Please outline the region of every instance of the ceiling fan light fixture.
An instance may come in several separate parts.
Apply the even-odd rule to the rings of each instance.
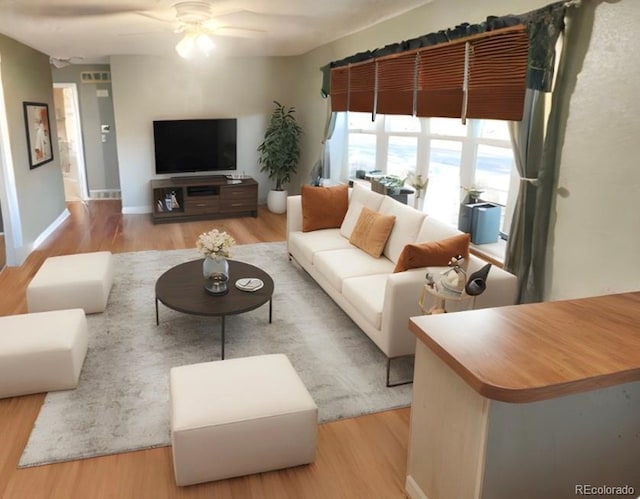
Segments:
[[[187,32],[178,43],[175,48],[180,57],[187,59],[191,57],[195,48],[195,44],[196,34],[192,32]]]
[[[193,28],[195,29],[184,29],[184,35],[176,46],[177,53],[183,58],[187,59],[195,55],[196,52],[204,56],[209,56],[212,51],[216,46],[207,33],[198,27]]]
[[[202,32],[197,35],[195,42],[198,49],[202,55],[208,57],[212,51],[215,47],[215,45],[209,36],[205,33]]]

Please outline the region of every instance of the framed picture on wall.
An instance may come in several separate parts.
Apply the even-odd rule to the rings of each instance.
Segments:
[[[27,141],[29,155],[29,161],[30,169],[33,169],[53,160],[53,154],[51,140],[51,133],[49,117],[48,104],[44,103],[23,102]]]

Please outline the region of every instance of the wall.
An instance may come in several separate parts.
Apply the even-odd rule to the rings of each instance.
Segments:
[[[90,83],[82,83],[80,73],[84,71],[95,72],[109,72],[111,67],[107,64],[97,64],[95,65],[74,65],[59,69],[52,69],[54,83],[75,83],[77,87],[82,127],[82,135],[88,186],[89,190],[120,190],[113,98],[112,84],[108,82]],[[111,126],[111,132],[105,135],[106,141],[102,143],[101,124],[107,124]],[[107,97],[98,97],[98,91],[107,92]]]
[[[245,58],[225,59],[212,57],[205,62],[198,61],[190,62],[174,57],[113,56],[111,62],[122,199],[124,213],[150,213],[152,204],[149,182],[155,175],[152,121],[158,119],[201,118],[217,118],[234,117],[238,119],[238,152],[237,173],[244,172],[259,181],[259,200],[264,203],[268,191],[272,186],[266,175],[259,172],[256,150],[262,139],[268,118],[273,106],[272,100],[278,100],[286,105],[291,103],[293,83],[292,58]]]
[[[636,20],[640,18],[640,2],[632,0],[584,0],[572,15],[577,16],[575,44],[572,48],[569,67],[564,77],[571,83],[558,102],[563,106],[561,131],[559,181],[550,234],[545,299],[557,299],[596,295],[640,289],[640,267],[633,258],[640,253],[640,231],[638,226],[636,202],[640,194],[640,172],[634,152],[640,130],[640,111],[635,88],[640,65],[640,48],[637,43]],[[547,5],[547,0],[490,1],[436,2],[314,50],[300,58],[296,102],[300,109],[301,123],[306,131],[300,178],[305,182],[319,150],[327,102],[320,97],[321,75],[319,68],[329,62],[355,53],[453,26],[463,21],[480,22],[489,14],[523,13]]]
[[[11,170],[13,179],[7,183],[7,175],[3,175],[5,195],[15,184],[15,192],[8,197],[16,199],[15,213],[5,213],[7,243],[14,246],[7,249],[8,265],[20,265],[36,244],[39,237],[62,215],[66,212],[63,184],[57,150],[53,147],[53,160],[35,169],[30,170],[23,110],[23,101],[48,103],[50,116],[51,144],[57,144],[57,134],[54,113],[52,81],[48,55],[47,56],[0,34],[0,53],[2,68],[2,82],[12,163],[4,166]],[[17,213],[16,225],[21,227],[9,227],[9,221]],[[15,238],[9,241],[10,229]]]
[[[640,107],[637,96],[637,79],[640,68],[640,47],[637,42],[637,21],[640,17],[640,1],[625,0],[604,2],[583,2],[576,27],[582,35],[570,61],[585,57],[581,67],[570,67],[568,78],[571,84],[566,94],[560,96],[560,102],[568,102],[564,140],[555,210],[555,219],[549,253],[548,299],[555,299],[612,293],[640,289],[640,266],[635,259],[640,252],[640,231],[637,202],[640,195],[640,170],[635,154],[640,133]],[[593,25],[590,38],[586,36]]]

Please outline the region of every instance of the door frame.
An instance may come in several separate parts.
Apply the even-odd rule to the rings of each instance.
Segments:
[[[20,254],[23,244],[23,238],[22,229],[13,164],[10,140],[8,133],[9,130],[2,81],[2,62],[0,56],[0,204],[2,213],[5,242],[6,266],[20,266],[24,260]]]

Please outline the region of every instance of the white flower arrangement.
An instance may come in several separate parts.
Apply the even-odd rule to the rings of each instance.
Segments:
[[[427,186],[430,178],[423,178],[423,174],[416,174],[413,172],[409,172],[407,176],[409,185],[418,191],[423,191]]]
[[[215,258],[218,257],[229,257],[231,248],[237,243],[230,235],[223,231],[219,231],[217,228],[210,231],[200,234],[196,242],[196,246],[198,250],[203,256]]]

